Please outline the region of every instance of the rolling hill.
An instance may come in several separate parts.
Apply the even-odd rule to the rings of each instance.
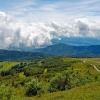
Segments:
[[[100,57],[100,45],[96,45],[86,46],[76,46],[68,45],[60,43],[61,44],[57,44],[49,46],[45,48],[39,49],[37,51],[47,54],[58,56],[62,56],[77,57]]]
[[[45,57],[45,55],[41,53],[37,52],[31,52],[19,51],[5,50],[0,50],[0,60],[25,60],[32,59]]]

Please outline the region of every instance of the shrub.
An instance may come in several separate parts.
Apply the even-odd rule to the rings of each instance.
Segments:
[[[55,76],[50,82],[50,85],[48,89],[49,92],[53,92],[65,90],[66,88],[70,88],[70,81],[69,83],[67,75],[59,75]]]
[[[11,75],[10,74],[10,72],[8,71],[1,71],[0,75],[3,76]]]
[[[0,88],[0,100],[12,100],[13,96],[14,98],[14,93],[13,88],[3,85],[1,85]]]
[[[41,88],[40,84],[37,79],[33,79],[33,80],[26,84],[26,88],[27,86],[26,91],[26,95],[29,96],[34,96],[42,94],[41,93]]]
[[[35,75],[39,75],[43,73],[43,69],[39,68],[32,67],[28,67],[24,69],[24,74],[26,77]]]

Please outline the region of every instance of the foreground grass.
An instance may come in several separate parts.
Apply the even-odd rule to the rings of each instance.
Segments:
[[[20,99],[18,100],[100,100],[100,82],[95,82],[93,83],[87,84],[83,86],[74,88],[69,90],[57,92],[52,93],[48,93],[41,96],[26,97],[22,97],[21,95],[21,99],[18,95],[16,99],[16,100]]]

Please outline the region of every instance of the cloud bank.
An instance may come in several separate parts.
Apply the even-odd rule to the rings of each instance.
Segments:
[[[71,20],[67,22],[60,24],[62,23],[53,22],[43,23],[39,22],[37,23],[33,22],[29,23],[20,21],[21,20],[17,20],[14,17],[7,14],[3,12],[0,12],[0,47],[1,49],[5,49],[11,47],[20,48],[25,47],[25,48],[29,47],[38,48],[36,47],[41,47],[43,46],[52,44],[52,40],[59,40],[63,37],[68,38],[77,37],[82,38],[80,37],[88,38],[86,37],[93,38],[100,38],[100,21],[96,21],[92,19],[84,18],[79,18]]]

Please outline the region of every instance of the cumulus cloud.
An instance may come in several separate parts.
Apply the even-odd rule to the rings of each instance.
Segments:
[[[99,38],[100,36],[100,23],[93,20],[89,20],[88,18],[73,19],[73,22],[72,20],[68,22],[63,23],[63,24],[55,22],[41,23],[34,23],[36,22],[27,23],[17,20],[13,17],[3,12],[0,12],[0,48],[5,49],[5,48],[14,47],[18,48],[25,47],[34,47],[34,48],[52,44],[52,40],[54,39],[58,39],[58,40],[62,38],[63,37],[69,38],[72,37],[82,37]]]

